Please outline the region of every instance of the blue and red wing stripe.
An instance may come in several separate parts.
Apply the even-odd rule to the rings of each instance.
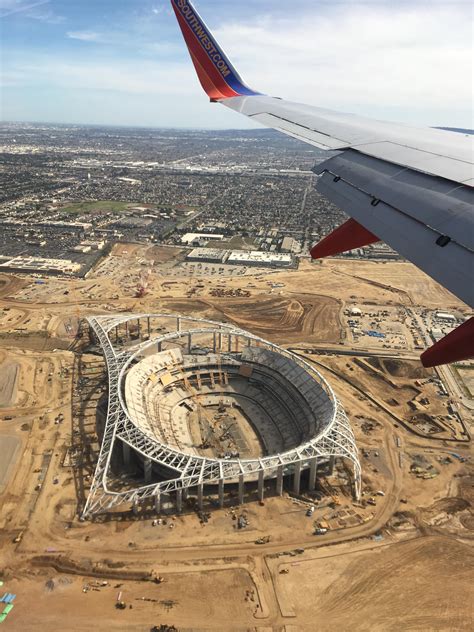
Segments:
[[[237,96],[251,96],[259,94],[247,87],[205,25],[202,19],[188,0],[171,0],[171,2],[201,84],[211,100],[220,100]]]

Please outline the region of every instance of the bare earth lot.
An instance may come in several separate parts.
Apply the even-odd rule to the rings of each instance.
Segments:
[[[0,408],[6,408],[12,406],[16,397],[17,383],[19,371],[19,365],[8,361],[0,364]]]
[[[16,436],[0,435],[0,493],[5,488],[8,482],[18,449],[20,445],[20,441]]]

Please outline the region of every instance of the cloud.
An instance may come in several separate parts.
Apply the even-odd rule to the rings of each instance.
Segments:
[[[0,14],[0,19],[13,15],[22,14],[23,17],[50,24],[60,24],[66,21],[64,17],[55,13],[50,5],[51,0],[38,0],[34,2],[26,0],[0,0],[0,11],[3,10]]]
[[[30,2],[23,0],[0,0],[0,10],[4,11],[0,14],[0,18],[6,17],[13,14],[19,13],[26,12],[37,7],[47,4],[49,4],[50,0],[38,0],[34,2]]]
[[[35,58],[34,62],[27,58],[17,59],[14,66],[4,71],[3,78],[8,80],[8,85],[14,87],[48,86],[50,88],[66,90],[73,88],[83,90],[86,99],[88,91],[98,90],[119,92],[124,94],[147,95],[152,97],[159,95],[175,95],[181,98],[185,95],[189,95],[190,89],[187,65],[172,63],[164,64],[149,60],[132,61],[122,60],[104,60],[76,58],[72,59],[61,59],[56,56],[42,55]],[[194,93],[200,95],[196,85]]]
[[[100,33],[92,31],[68,31],[67,36],[68,38],[82,41],[86,42],[105,43],[109,41],[107,37]]]
[[[262,16],[256,20],[227,22],[215,33],[246,81],[254,88],[277,96],[337,109],[372,112],[400,108],[426,113],[425,119],[428,123],[437,110],[451,108],[456,112],[463,103],[467,110],[471,101],[472,45],[472,15],[470,6],[461,1],[426,4],[415,0],[409,4],[334,5],[321,11],[310,7],[303,14],[290,19],[278,19]]]

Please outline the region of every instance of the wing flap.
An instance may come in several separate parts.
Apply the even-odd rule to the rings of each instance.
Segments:
[[[315,166],[313,171],[318,174],[328,172],[341,178],[356,188],[366,192],[376,200],[381,200],[428,227],[437,233],[433,246],[438,237],[445,236],[474,252],[474,189],[461,185],[455,185],[448,181],[439,179],[361,154],[353,150],[349,150]]]
[[[412,262],[468,304],[474,306],[474,285],[472,281],[472,271],[473,265],[472,252],[452,240],[443,247],[435,245],[440,235],[431,228],[380,200],[374,206],[374,197],[368,193],[358,189],[338,176],[325,172],[318,181],[317,189],[371,232],[390,245],[403,256]]]

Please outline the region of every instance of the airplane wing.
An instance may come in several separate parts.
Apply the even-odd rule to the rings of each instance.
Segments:
[[[171,0],[172,4],[202,87],[211,99],[260,123],[322,149],[337,150],[337,154],[315,167],[315,173],[319,176],[316,188],[352,218],[313,247],[310,253],[314,259],[336,254],[382,240],[433,278],[470,306],[474,308],[474,137],[467,134],[384,122],[287,101],[258,93],[245,84],[189,0]],[[421,356],[424,366],[433,366],[474,357],[474,318],[471,318]]]

